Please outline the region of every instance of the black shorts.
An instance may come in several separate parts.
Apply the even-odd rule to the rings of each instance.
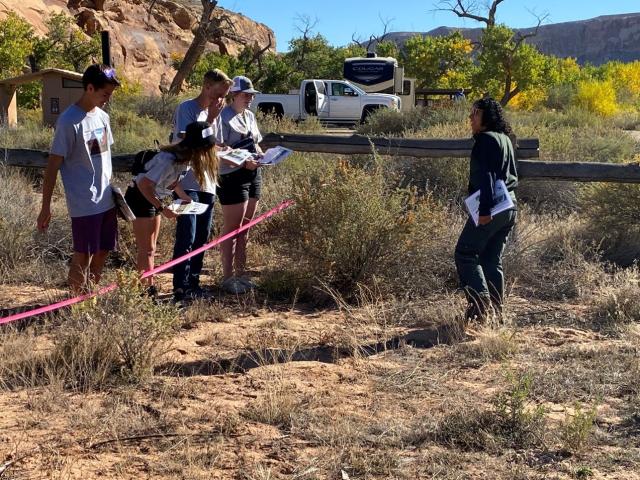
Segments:
[[[154,217],[160,213],[153,204],[152,204],[147,200],[134,183],[134,186],[129,186],[125,194],[125,200],[129,206],[136,218],[150,218]]]
[[[246,202],[250,198],[259,199],[261,194],[262,179],[261,176],[261,169],[251,170],[242,168],[227,174],[220,175],[219,182],[219,187],[216,191],[221,205],[232,205]]]

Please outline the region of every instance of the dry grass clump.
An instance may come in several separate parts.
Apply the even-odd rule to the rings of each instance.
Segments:
[[[519,213],[518,222],[505,251],[504,259],[507,283],[520,292],[546,300],[558,300],[581,297],[592,292],[607,281],[602,264],[598,263],[597,247],[583,237],[583,222],[575,216],[561,217],[546,215],[533,215],[522,209]]]
[[[11,325],[4,326],[0,333],[0,389],[11,389],[26,386],[37,386],[43,383],[42,379],[50,373],[47,368],[46,353],[38,343],[39,339],[35,331],[31,329],[20,331]]]
[[[605,330],[618,331],[626,331],[631,324],[640,323],[640,271],[635,267],[614,273],[610,283],[598,291],[592,298],[593,314],[598,325]]]
[[[478,360],[484,363],[496,361],[502,361],[510,358],[518,352],[519,346],[516,337],[517,332],[511,328],[500,326],[487,325],[480,328],[472,333],[474,340],[470,342],[466,342],[456,345],[455,350],[460,353],[470,358]]]
[[[152,300],[141,295],[142,290],[136,273],[125,274],[120,272],[118,280],[121,287],[114,292],[85,302],[73,308],[63,324],[57,327],[52,334],[52,346],[41,350],[24,349],[37,341],[28,335],[11,333],[2,345],[0,356],[11,360],[0,371],[0,381],[7,387],[40,385],[59,382],[69,389],[84,391],[103,388],[117,382],[141,382],[150,376],[159,356],[164,353],[167,343],[177,324],[178,313],[173,306],[156,305]]]
[[[55,200],[52,205],[52,221],[46,233],[40,235],[36,230],[36,220],[40,207],[39,197],[35,196],[30,181],[17,169],[12,169],[0,166],[0,226],[0,282],[8,284],[25,281],[39,284],[60,281],[61,271],[67,272],[63,262],[68,257],[67,246],[70,242],[70,223],[66,217],[66,209],[61,201]]]
[[[555,403],[572,403],[577,401],[590,403],[597,399],[609,397],[624,398],[635,387],[630,387],[634,377],[633,372],[637,370],[637,348],[621,346],[614,348],[609,345],[601,346],[583,346],[572,344],[567,344],[551,352],[538,355],[535,359],[536,382],[533,387],[533,392],[536,396]]]
[[[434,441],[443,445],[464,450],[484,450],[492,452],[498,452],[505,448],[524,449],[544,446],[546,441],[546,411],[541,405],[535,405],[532,395],[533,377],[528,373],[517,375],[507,373],[509,387],[494,397],[491,404],[491,408],[485,409],[469,405],[458,405],[432,423],[424,423],[414,432],[412,441],[422,443],[427,440]],[[421,432],[418,436],[415,432]]]

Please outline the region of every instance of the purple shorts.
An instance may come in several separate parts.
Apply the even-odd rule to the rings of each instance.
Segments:
[[[72,217],[72,230],[73,248],[74,252],[89,254],[94,254],[100,251],[108,251],[115,250],[117,243],[117,220],[116,207],[98,214],[79,217]]]

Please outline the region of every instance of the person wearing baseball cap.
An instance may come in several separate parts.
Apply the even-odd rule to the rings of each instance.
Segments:
[[[154,268],[154,259],[162,215],[173,220],[177,215],[163,205],[165,200],[170,200],[174,191],[180,199],[190,203],[192,199],[179,184],[184,171],[192,170],[196,181],[203,182],[206,176],[216,182],[218,175],[218,160],[214,150],[216,142],[215,129],[206,121],[197,121],[186,125],[184,137],[179,143],[161,147],[159,152],[144,165],[144,171],[135,176],[125,195],[125,199],[136,217],[133,226],[137,249],[136,263],[138,271],[143,272]],[[147,279],[148,292],[151,297],[158,293],[153,283],[153,277]]]
[[[230,89],[230,93],[243,92],[241,93],[253,94],[262,93],[257,90],[253,88],[252,81],[248,77],[244,76],[237,76],[233,78],[233,83]]]
[[[258,160],[250,159],[240,165],[221,163],[218,196],[222,207],[223,219],[222,235],[231,232],[252,219],[256,211],[261,192],[261,173]],[[221,123],[220,142],[232,148],[246,149],[258,157],[263,154],[258,143],[263,139],[254,114],[249,108],[258,90],[254,88],[250,79],[245,76],[235,76],[230,91],[232,102],[220,112]],[[223,272],[222,287],[226,292],[236,294],[246,292],[256,286],[245,274],[246,250],[248,235],[244,233],[222,243],[221,248]]]
[[[42,206],[37,219],[37,228],[44,232],[48,227],[52,216],[50,205],[58,173],[60,171],[64,188],[68,211],[71,221],[73,252],[68,274],[69,286],[75,294],[87,289],[98,282],[109,252],[117,247],[117,220],[112,188],[110,184],[112,174],[111,147],[113,140],[109,115],[102,109],[120,84],[112,67],[101,64],[93,64],[86,69],[82,77],[83,91],[79,100],[67,108],[58,118],[43,180]]]

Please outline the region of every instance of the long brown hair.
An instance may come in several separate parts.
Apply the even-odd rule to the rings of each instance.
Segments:
[[[215,151],[215,146],[210,146],[203,148],[190,148],[182,146],[179,144],[168,145],[161,147],[159,150],[174,154],[176,158],[176,162],[182,164],[187,164],[192,167],[196,179],[200,185],[204,185],[205,181],[205,172],[214,183],[218,184],[219,166],[219,161]]]

